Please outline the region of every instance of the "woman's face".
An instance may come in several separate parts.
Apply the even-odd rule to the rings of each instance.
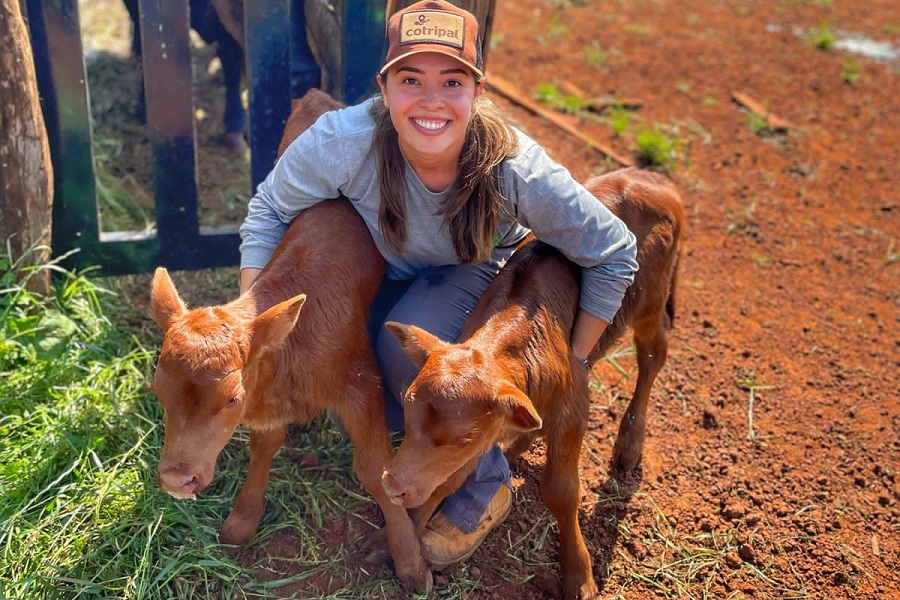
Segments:
[[[445,160],[456,162],[462,150],[466,131],[475,100],[481,93],[484,85],[476,82],[474,74],[460,62],[451,57],[438,53],[426,52],[406,57],[391,67],[384,77],[378,79],[385,104],[388,108],[404,154],[411,162],[439,162]]]

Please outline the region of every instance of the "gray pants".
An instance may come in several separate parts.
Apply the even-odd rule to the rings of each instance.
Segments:
[[[383,280],[371,310],[369,332],[378,357],[385,388],[385,401],[388,425],[392,431],[401,431],[403,427],[403,413],[399,399],[418,373],[417,369],[405,354],[394,336],[383,327],[385,320],[418,326],[446,341],[456,341],[466,320],[480,296],[499,270],[497,265],[490,263],[442,266],[426,270],[414,279],[401,281]],[[500,486],[510,482],[510,473],[508,464],[499,447],[495,446],[480,459],[474,471],[457,492],[447,497],[441,512],[455,525],[468,533],[474,531],[487,505]]]

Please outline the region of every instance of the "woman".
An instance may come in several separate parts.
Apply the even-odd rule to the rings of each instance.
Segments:
[[[323,199],[345,195],[361,215],[389,267],[372,309],[370,330],[384,379],[389,426],[402,430],[402,409],[398,400],[417,373],[393,336],[382,327],[386,320],[418,325],[445,340],[454,342],[479,296],[529,231],[584,268],[580,307],[571,338],[572,353],[584,360],[614,315],[637,269],[634,235],[530,138],[508,125],[484,94],[485,81],[475,16],[442,0],[426,0],[395,13],[389,21],[387,59],[376,77],[381,94],[358,105],[325,114],[290,146],[252,200],[241,230],[241,292],[247,289],[270,256],[289,222],[306,208]],[[474,473],[431,519],[423,535],[423,554],[439,569],[469,557],[491,528],[503,520],[511,508],[510,468],[496,446],[482,458]]]

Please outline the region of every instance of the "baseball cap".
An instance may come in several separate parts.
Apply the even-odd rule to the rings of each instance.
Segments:
[[[405,57],[422,52],[434,52],[453,57],[475,72],[476,76],[480,79],[484,78],[482,52],[478,32],[478,21],[472,13],[443,0],[423,0],[394,13],[390,18],[387,29],[388,48],[384,64],[378,72],[382,75],[394,64]]]

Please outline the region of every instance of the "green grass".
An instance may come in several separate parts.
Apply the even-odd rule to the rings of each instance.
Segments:
[[[766,589],[767,597],[790,599],[806,598],[809,594],[804,587],[782,579],[766,564],[753,564],[739,554],[744,544],[739,539],[749,537],[736,529],[714,529],[707,531],[690,531],[672,524],[650,495],[639,493],[634,497],[651,512],[653,526],[635,532],[626,521],[619,521],[618,528],[624,547],[638,549],[636,558],[623,548],[617,548],[617,559],[630,565],[631,578],[651,590],[659,597],[668,599],[695,598],[707,600],[722,598],[722,588],[716,587],[738,575],[752,580]],[[739,590],[732,590],[727,598],[746,598]],[[756,541],[759,546],[766,545],[769,541]]]
[[[551,45],[557,40],[567,38],[571,35],[571,31],[561,20],[559,13],[554,13],[551,17],[544,32],[537,36],[536,40],[540,45],[545,46]]]
[[[222,589],[237,581],[242,569],[221,555],[214,559],[208,549],[215,546],[215,503],[175,504],[156,491],[153,466],[161,444],[160,414],[146,387],[152,363],[152,353],[139,341],[117,327],[104,313],[117,301],[116,296],[84,275],[57,270],[52,296],[42,297],[29,293],[14,280],[17,269],[6,271],[0,296],[0,310],[4,318],[0,338],[0,486],[0,580],[5,598],[80,597],[174,597],[188,591]]]
[[[678,124],[668,125],[654,122],[650,127],[638,126],[634,130],[633,139],[639,161],[644,167],[668,171],[673,171],[681,164],[690,165],[690,150],[692,142],[690,138],[682,139],[680,132],[681,128]],[[605,115],[596,114],[590,107],[590,102],[576,95],[564,93],[555,83],[543,83],[536,88],[533,94],[538,101],[558,111],[593,121],[602,122],[609,127],[616,138],[622,137],[632,127],[633,121],[639,120],[634,110],[621,105],[613,105],[607,110]],[[710,136],[708,132],[694,122],[685,124],[706,143],[709,143]],[[681,93],[690,94],[689,86],[680,84],[675,88]]]
[[[539,101],[550,106],[555,109],[569,114],[578,115],[584,115],[587,110],[587,105],[584,99],[574,95],[563,93],[554,83],[546,83],[538,86],[535,92],[535,95]]]
[[[121,154],[121,139],[98,132],[93,135],[93,146],[95,165],[95,182],[101,219],[101,231],[151,230],[155,227],[155,216],[153,212],[153,199],[149,190],[130,173],[123,172],[116,163]]]
[[[832,50],[836,41],[836,36],[826,23],[821,23],[811,34],[812,42],[815,47],[821,50],[826,51]]]
[[[633,23],[624,25],[624,30],[628,33],[642,36],[649,35],[653,33],[653,29],[649,26],[641,24]]]
[[[758,135],[767,135],[772,133],[772,130],[767,119],[763,116],[751,111],[747,113],[747,126],[750,131]]]
[[[615,137],[622,136],[628,129],[631,123],[634,112],[620,107],[614,107],[610,110],[609,117],[609,125]]]
[[[679,156],[680,140],[669,136],[658,126],[651,129],[641,128],[635,132],[635,143],[638,149],[639,158],[643,164],[652,167],[660,167],[666,169],[674,169],[677,165]]]
[[[843,64],[840,76],[843,82],[852,85],[856,84],[860,78],[860,69],[858,63],[853,57],[849,57]]]
[[[258,538],[263,539],[286,527],[304,542],[291,570],[297,576],[268,583],[257,577],[258,560],[239,560],[218,543],[218,530],[242,481],[246,456],[246,433],[240,432],[220,456],[215,483],[194,502],[177,502],[159,491],[154,478],[163,440],[161,410],[148,387],[155,354],[146,341],[146,318],[109,283],[50,265],[26,267],[6,254],[0,255],[0,467],[0,598],[9,599],[62,598],[231,598],[253,595],[270,596],[275,588],[329,569],[342,548],[326,549],[316,541],[319,531],[351,509],[369,504],[350,470],[351,446],[321,420],[291,434],[291,448],[282,448],[282,454],[317,453],[320,467],[301,467],[294,461],[275,458],[268,508]],[[45,297],[27,291],[21,278],[31,277],[40,269],[54,270],[53,292]]]
[[[605,65],[608,61],[607,53],[595,39],[585,50],[585,62],[589,65],[595,67]]]

